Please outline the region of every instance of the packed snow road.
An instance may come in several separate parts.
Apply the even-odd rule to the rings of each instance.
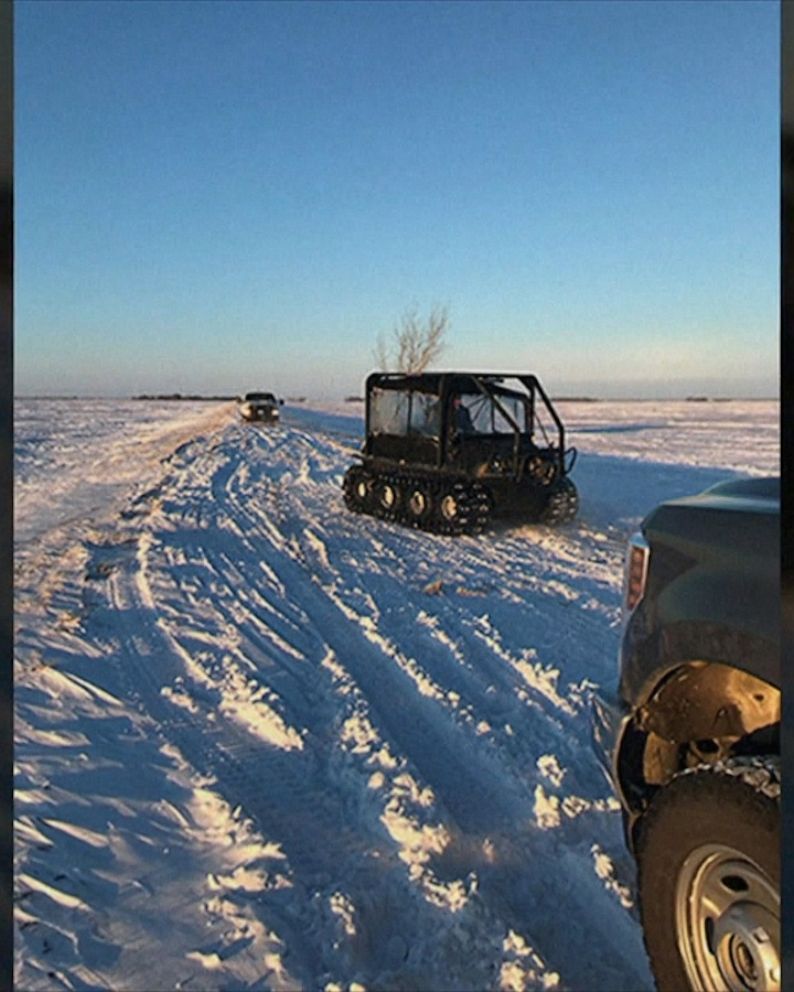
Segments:
[[[90,491],[54,427],[46,439],[66,467],[48,502],[44,469],[37,473],[29,419],[20,416],[18,463],[26,466],[17,561],[16,755],[16,981],[24,989],[639,989],[652,987],[630,892],[632,869],[622,845],[619,812],[589,750],[589,691],[615,677],[623,545],[628,531],[659,499],[700,489],[735,472],[775,471],[776,404],[748,406],[765,441],[750,458],[740,436],[749,422],[724,405],[720,440],[702,416],[702,437],[685,446],[668,411],[587,409],[584,404],[562,415],[578,423],[580,518],[564,528],[496,526],[484,536],[449,539],[351,515],[343,507],[339,483],[358,443],[359,418],[287,408],[281,428],[241,424],[230,407],[196,408],[160,428],[138,426],[135,453],[120,426],[94,438],[95,460],[106,468]]]

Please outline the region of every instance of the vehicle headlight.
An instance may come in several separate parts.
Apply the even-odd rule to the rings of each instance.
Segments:
[[[645,592],[650,552],[650,547],[642,532],[638,531],[631,536],[628,544],[625,567],[623,608],[625,619],[634,610],[641,600]]]

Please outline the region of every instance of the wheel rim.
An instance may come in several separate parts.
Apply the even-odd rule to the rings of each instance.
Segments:
[[[418,517],[422,516],[427,510],[428,503],[426,495],[420,490],[415,490],[411,495],[408,504],[409,510],[413,516]]]
[[[381,490],[380,499],[381,505],[386,509],[392,509],[396,502],[397,494],[395,488],[389,484],[384,484]]]
[[[359,500],[363,501],[367,498],[368,492],[368,486],[365,480],[361,479],[356,483],[355,488],[355,493]]]
[[[701,847],[692,852],[682,866],[676,887],[675,909],[678,947],[691,987],[708,992],[776,992],[780,989],[780,900],[778,888],[758,865],[744,854],[724,845],[713,844]]]
[[[439,506],[440,512],[443,518],[448,521],[453,520],[458,516],[458,502],[455,496],[451,494],[447,494],[442,499]]]

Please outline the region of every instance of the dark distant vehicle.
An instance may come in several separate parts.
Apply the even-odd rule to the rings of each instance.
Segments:
[[[270,392],[248,392],[241,398],[239,408],[242,419],[249,421],[257,421],[267,423],[277,423],[280,418],[279,406],[283,404],[283,400],[279,400]]]
[[[661,992],[768,992],[781,989],[780,899],[780,479],[760,478],[725,482],[698,495],[661,504],[644,521],[628,547],[618,696],[601,693],[594,700],[594,743],[622,805],[627,839],[638,864],[639,901],[647,951]]]
[[[493,514],[516,515],[550,524],[560,524],[573,518],[578,508],[578,491],[569,476],[576,455],[574,448],[566,448],[564,426],[537,378],[532,374],[449,372],[411,374],[374,372],[366,379],[366,434],[360,464],[349,467],[342,484],[348,509],[442,534],[455,535],[481,532]]]

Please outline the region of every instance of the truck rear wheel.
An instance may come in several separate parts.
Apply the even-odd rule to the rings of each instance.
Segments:
[[[779,777],[775,759],[745,758],[683,771],[657,793],[641,823],[637,847],[640,903],[646,946],[659,989],[698,992],[772,992],[780,989],[780,918]]]

